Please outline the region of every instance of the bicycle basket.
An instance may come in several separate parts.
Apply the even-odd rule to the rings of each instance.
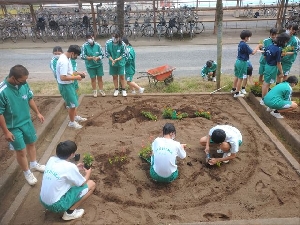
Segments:
[[[42,30],[44,31],[45,29],[45,23],[43,22],[38,21],[36,27],[37,25],[37,29]]]
[[[57,27],[59,27],[57,22],[53,20],[52,19],[49,23],[49,25],[50,29],[55,30],[59,28]]]

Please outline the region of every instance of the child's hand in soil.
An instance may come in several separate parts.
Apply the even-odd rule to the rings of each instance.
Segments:
[[[216,164],[218,161],[216,158],[210,158],[208,161],[209,164],[212,165]]]

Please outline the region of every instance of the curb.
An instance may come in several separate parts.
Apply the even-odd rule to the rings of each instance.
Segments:
[[[243,98],[238,98],[239,101],[248,112],[253,118],[261,128],[269,137],[276,146],[281,153],[286,159],[293,168],[295,169],[299,176],[300,176],[300,165],[297,161],[291,154],[278,139],[263,122],[246,102]],[[249,95],[251,100],[255,105],[263,114],[264,118],[266,118],[271,121],[272,124],[275,124],[276,127],[280,127],[280,129],[284,130],[283,135],[291,135],[289,136],[297,135],[299,139],[299,137],[287,123],[282,120],[283,121],[280,121],[273,117],[270,117],[267,112],[266,112],[264,107],[258,107],[261,106],[259,102],[254,96],[251,92]],[[299,141],[296,146],[300,146],[300,145]]]
[[[15,176],[20,172],[19,166],[16,159],[15,159],[9,167],[4,171],[4,175],[0,177],[0,200],[5,194],[5,190],[9,190],[12,185],[13,185]],[[49,117],[43,126],[40,127],[40,129],[36,130],[36,133],[38,138],[36,142],[36,147],[40,145],[45,136],[47,131],[51,129],[54,126],[55,122],[55,118],[62,113],[63,113],[64,109],[64,102],[65,101],[61,100],[58,105],[54,108],[53,113],[50,114]]]

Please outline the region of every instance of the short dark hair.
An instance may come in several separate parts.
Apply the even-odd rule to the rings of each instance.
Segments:
[[[211,138],[213,142],[218,144],[224,142],[225,138],[226,138],[226,134],[224,130],[220,129],[215,129],[212,133]]]
[[[243,40],[248,37],[251,37],[252,36],[252,32],[249,30],[243,30],[240,34],[240,38]]]
[[[69,158],[71,154],[75,153],[77,149],[77,146],[75,142],[68,140],[67,141],[61,142],[57,145],[56,150],[56,155],[61,159],[67,159]]]
[[[125,37],[123,37],[122,41],[127,45],[131,46],[131,44],[127,38]]]
[[[14,66],[10,69],[9,76],[10,77],[15,77],[16,79],[20,78],[24,76],[28,76],[29,75],[29,71],[22,65],[18,65],[20,64]]]
[[[70,45],[67,52],[74,52],[74,54],[79,55],[81,54],[81,50],[80,46],[76,45]]]
[[[298,78],[295,76],[289,76],[286,81],[286,82],[291,83],[293,83],[297,85],[298,83]]]
[[[212,67],[213,63],[213,60],[209,60],[206,62],[206,66],[209,68]]]
[[[63,52],[62,48],[60,46],[56,46],[53,48],[53,52]]]
[[[290,40],[290,35],[285,32],[284,32],[280,34],[279,34],[276,38],[274,42],[276,43],[278,47],[285,47],[286,43]]]
[[[299,30],[299,28],[297,24],[293,24],[295,25],[292,25],[291,29],[292,27],[292,30],[297,31]]]
[[[163,128],[163,135],[166,135],[172,133],[176,133],[176,131],[175,126],[171,123],[166,123]]]
[[[271,27],[270,32],[271,35],[276,34],[278,33],[278,29],[276,28],[272,28]]]
[[[90,38],[94,36],[93,35],[92,33],[86,33],[86,38]]]

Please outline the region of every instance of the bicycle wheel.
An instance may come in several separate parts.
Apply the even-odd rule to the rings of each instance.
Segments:
[[[67,31],[65,29],[61,29],[60,31],[60,35],[64,41],[65,43],[67,40],[67,36],[68,38],[67,33]]]
[[[154,35],[154,28],[151,26],[149,26],[147,30],[148,30],[148,33],[149,37],[153,37]]]
[[[45,30],[40,30],[38,31],[40,36],[43,41],[43,42],[47,43],[48,37],[47,39],[47,34]]]
[[[194,30],[196,34],[199,34],[205,30],[204,24],[201,22],[196,22],[194,28]]]
[[[31,30],[30,35],[33,42],[36,42],[37,36],[35,30]]]
[[[180,40],[184,39],[183,38],[183,27],[181,25],[179,29]]]
[[[253,11],[254,10],[250,9],[248,11],[247,17],[249,18],[253,18],[254,16]]]
[[[15,43],[16,43],[18,36],[18,32],[17,28],[14,28],[10,30],[9,35],[10,39]]]
[[[194,25],[191,24],[190,27],[190,38],[193,39],[195,35],[194,29]]]
[[[161,33],[162,27],[159,23],[157,26],[157,35],[160,42],[161,37]]]
[[[133,38],[136,42],[137,36],[137,31],[135,27],[133,29]]]

